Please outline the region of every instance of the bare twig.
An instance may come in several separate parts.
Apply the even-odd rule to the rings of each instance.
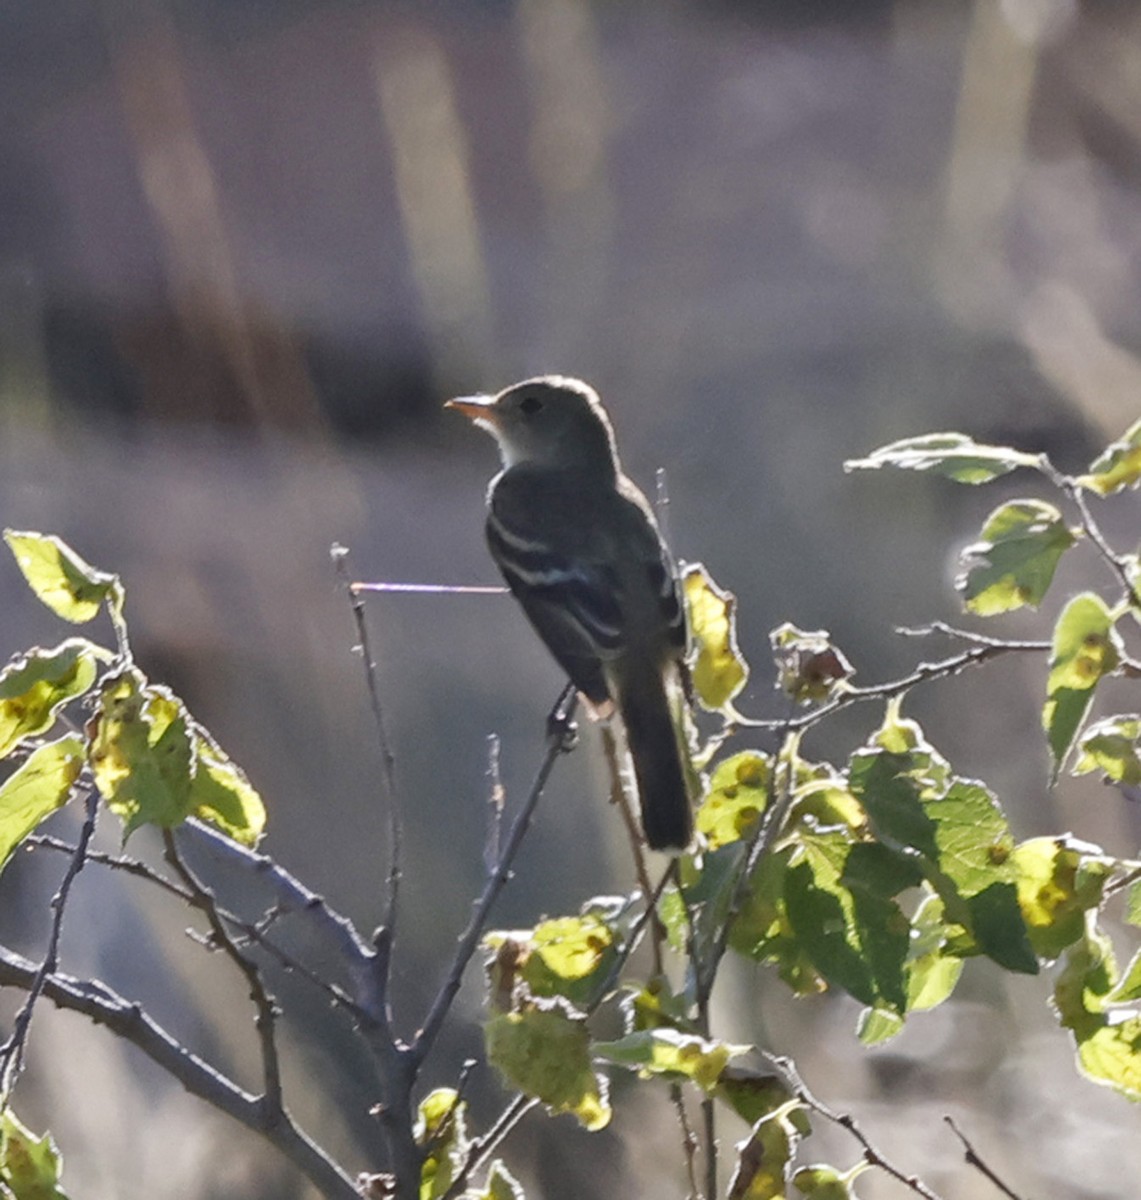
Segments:
[[[694,1132],[685,1106],[683,1093],[680,1083],[672,1082],[669,1089],[670,1099],[675,1111],[681,1133],[689,1188],[689,1200],[704,1200],[697,1176],[697,1158],[698,1140]]]
[[[226,924],[246,941],[261,948],[286,971],[297,975],[327,995],[332,1002],[356,1017],[366,1016],[353,998],[337,984],[325,979],[267,936],[268,923],[264,918],[256,923],[250,922],[224,907],[218,905],[217,912]],[[144,862],[126,855],[115,855],[88,849],[87,861],[143,880],[186,903],[193,903],[193,894],[189,889],[169,879]],[[47,849],[69,854],[76,852],[74,846],[50,835],[30,835],[23,844],[34,849]],[[274,916],[280,916],[283,910],[274,908]]]
[[[0,1049],[0,1109],[6,1107],[12,1090],[23,1066],[25,1050],[35,1006],[48,980],[57,970],[64,915],[73,883],[86,862],[89,843],[94,833],[98,812],[98,793],[90,787],[85,796],[85,814],[75,848],[58,889],[51,901],[52,919],[44,958],[28,990],[28,994],[14,1021],[11,1035]]]
[[[906,676],[877,685],[839,689],[833,698],[809,712],[798,717],[774,719],[758,719],[735,715],[734,723],[745,727],[794,732],[814,726],[826,717],[855,703],[893,698],[920,684],[949,677],[1007,653],[1024,652],[1040,653],[1050,651],[1052,644],[1047,641],[1002,641],[985,639],[980,636],[969,639],[975,644],[961,653],[933,663],[920,663]]]
[[[880,1169],[925,1200],[941,1200],[940,1196],[914,1174],[909,1174],[889,1160],[871,1141],[850,1114],[837,1112],[816,1098],[807,1087],[800,1076],[792,1059],[762,1052],[787,1081],[796,1099],[813,1111],[849,1132],[862,1147],[864,1161],[870,1166]]]
[[[172,830],[166,829],[162,833],[166,860],[190,893],[190,903],[204,915],[211,931],[211,943],[222,951],[245,978],[256,1011],[255,1026],[259,1039],[262,1063],[263,1083],[262,1103],[265,1108],[267,1121],[272,1122],[282,1119],[284,1115],[280,1070],[275,1031],[277,1011],[275,1003],[266,990],[258,967],[242,953],[227,930],[212,891],[202,884],[182,859]]]
[[[484,850],[484,865],[489,874],[493,871],[500,855],[504,807],[506,802],[506,793],[502,780],[500,765],[501,742],[498,735],[493,733],[488,737],[488,775],[490,783],[488,802],[488,824],[487,837]]]
[[[384,938],[391,942],[397,918],[402,865],[403,824],[396,781],[395,757],[387,731],[377,678],[377,666],[372,652],[361,589],[350,582],[347,566],[348,551],[345,547],[333,546],[332,557],[335,568],[348,596],[366,676],[366,683],[380,751],[388,807],[390,843],[386,909],[381,925]]]
[[[510,876],[513,862],[556,761],[565,748],[566,728],[570,726],[578,698],[571,688],[560,702],[563,727],[555,729],[548,739],[547,749],[528,794],[509,831],[501,856],[475,905],[467,926],[460,937],[452,963],[421,1027],[409,1048],[413,1070],[420,1065],[431,1049],[460,987],[464,972],[479,943],[490,910]]]
[[[318,1188],[325,1200],[360,1200],[353,1181],[335,1162],[288,1118],[272,1120],[260,1098],[253,1096],[182,1045],[144,1011],[98,981],[84,981],[58,973],[50,973],[39,984],[43,995],[59,1008],[80,1013],[139,1048],[191,1093],[265,1138],[281,1152]],[[34,964],[6,948],[0,947],[0,987],[15,987],[30,991],[41,972]]]
[[[1022,1200],[1019,1194],[1012,1190],[981,1158],[970,1141],[957,1125],[951,1115],[945,1115],[943,1119],[962,1144],[964,1151],[964,1157],[967,1164],[974,1167],[986,1178],[1004,1195],[1010,1200]]]
[[[509,1103],[485,1135],[472,1141],[466,1158],[442,1200],[456,1200],[466,1189],[472,1174],[479,1169],[506,1139],[524,1117],[540,1103],[537,1099],[518,1093]]]

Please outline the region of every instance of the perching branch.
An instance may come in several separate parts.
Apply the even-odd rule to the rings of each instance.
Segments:
[[[554,714],[546,752],[524,803],[512,824],[500,857],[475,905],[467,926],[460,936],[453,960],[445,979],[410,1047],[412,1062],[418,1067],[430,1051],[459,990],[464,972],[479,943],[490,909],[510,877],[512,864],[557,759],[567,748],[567,737],[578,700],[573,688],[565,691]]]

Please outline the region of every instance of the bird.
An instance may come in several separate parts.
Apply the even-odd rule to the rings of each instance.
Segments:
[[[685,736],[687,622],[678,570],[645,496],[622,470],[610,419],[594,388],[574,377],[547,375],[524,380],[497,393],[458,397],[446,403],[496,439],[503,467],[488,487],[486,536],[492,558],[538,634],[595,716],[606,721],[618,715],[633,768],[645,841],[650,848],[677,854],[687,849],[693,837],[693,776]]]

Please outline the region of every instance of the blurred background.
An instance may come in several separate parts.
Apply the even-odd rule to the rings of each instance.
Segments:
[[[497,582],[481,538],[484,485],[497,466],[492,443],[440,407],[447,397],[554,371],[588,378],[609,402],[628,471],[646,486],[667,469],[673,545],[739,594],[741,644],[754,665],[745,711],[778,714],[766,632],[783,620],[832,631],[866,684],[894,677],[940,648],[896,638],[892,627],[955,618],[954,559],[990,509],[1035,481],[974,491],[926,477],[844,476],[842,461],[895,438],[948,427],[1049,454],[1074,471],[1137,417],[1141,392],[1141,9],[1107,0],[598,0],[423,0],[3,0],[0,20],[0,525],[59,533],[90,561],[124,577],[135,654],[152,679],[170,684],[248,772],[270,807],[269,852],[367,929],[380,917],[387,850],[379,760],[349,614],[328,561],[332,542],[347,544],[356,578],[445,583]],[[955,999],[872,1053],[854,1039],[857,1005],[833,996],[795,1002],[769,972],[736,965],[719,993],[718,1030],[795,1056],[810,1087],[950,1200],[984,1188],[940,1120],[949,1112],[1020,1194],[1115,1199],[1141,1166],[1134,1111],[1077,1076],[1068,1039],[1048,1013],[1049,978],[1011,980],[971,962]],[[388,596],[368,603],[408,821],[407,881],[397,955],[396,1019],[413,1031],[482,881],[488,734],[499,733],[509,804],[525,794],[560,677],[513,604],[502,598]],[[311,1196],[285,1166],[99,1029],[41,1007],[18,1111],[59,1138],[72,1194],[90,1199]],[[64,969],[98,974],[255,1087],[253,1015],[232,973],[182,933],[187,914],[142,886],[91,868],[83,873],[64,939]],[[1129,855],[1139,822],[1118,794],[1067,781],[1051,794],[1039,725],[1043,664],[1009,661],[910,698],[907,706],[958,768],[997,789],[1020,837],[1065,829]],[[526,924],[633,885],[619,820],[607,806],[597,735],[586,729],[580,750],[562,762],[494,924]],[[510,1160],[536,1196],[682,1195],[673,1113],[624,1084],[612,1128],[597,1136],[533,1116]],[[287,1084],[297,1116],[354,1170],[378,1167],[372,1085],[340,1017],[287,979]],[[62,861],[25,855],[0,882],[0,937],[35,956]],[[67,635],[1,562],[2,656]],[[478,1048],[479,981],[475,969],[426,1082],[453,1082],[459,1057]],[[805,747],[815,756],[846,755],[880,719],[872,710],[847,713]],[[851,1164],[856,1144],[822,1128],[808,1158]],[[1098,508],[1121,547],[1136,538],[1136,506]],[[1107,584],[1093,557],[1075,556],[1060,589]],[[502,1095],[487,1071],[472,1081],[477,1120],[495,1112]],[[872,1200],[905,1194],[887,1178],[863,1177],[858,1189]],[[1012,634],[1042,634],[1050,613],[1006,622]]]

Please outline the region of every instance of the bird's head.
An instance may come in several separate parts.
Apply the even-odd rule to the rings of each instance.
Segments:
[[[611,425],[595,391],[581,380],[559,376],[542,376],[518,383],[494,395],[465,396],[448,401],[445,406],[461,412],[496,438],[505,468],[522,463],[560,468],[594,469],[613,472],[617,464]]]

